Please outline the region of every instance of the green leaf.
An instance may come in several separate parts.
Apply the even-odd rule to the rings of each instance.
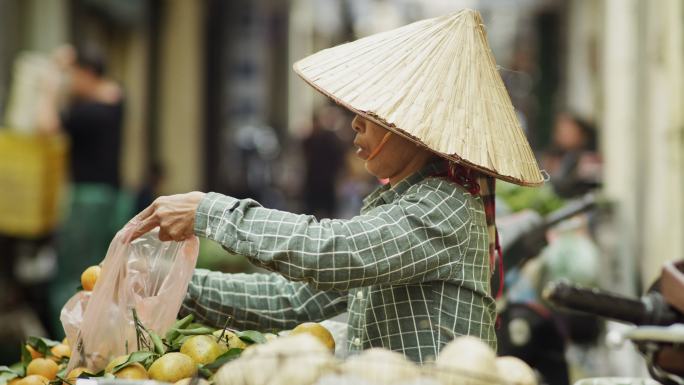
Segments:
[[[153,352],[145,351],[139,351],[130,354],[127,360],[121,364],[116,366],[112,369],[112,373],[115,373],[124,368],[132,364],[137,363],[141,363],[142,365],[147,367],[144,362],[149,359],[158,357],[159,355]]]
[[[67,374],[68,376],[68,370],[67,372],[68,367],[66,365],[62,370],[58,371],[57,376],[57,377],[66,378]]]
[[[198,365],[198,372],[202,378],[209,379],[214,373],[210,370],[205,367],[201,366],[203,365]]]
[[[21,347],[21,360],[22,368],[23,368],[25,372],[27,367],[30,362],[31,362],[32,358],[31,354],[28,350],[26,346],[26,344],[22,344]]]
[[[11,380],[15,379],[13,378],[21,377],[21,373],[19,373],[16,371],[6,366],[0,366],[0,385],[5,384]]]
[[[194,319],[194,314],[190,314],[185,317],[181,319],[176,321],[172,327],[168,330],[165,336],[165,339],[167,343],[171,344],[177,339],[180,334],[176,329],[185,329]]]
[[[46,357],[52,355],[50,348],[60,344],[60,342],[51,340],[46,338],[36,337],[31,336],[27,338],[26,343],[34,349]]]
[[[240,339],[246,342],[262,344],[267,342],[267,341],[263,334],[257,331],[249,330],[245,330],[247,331],[238,332],[237,335]]]
[[[25,377],[26,373],[26,371],[21,361],[16,363],[10,366],[10,369],[15,372],[19,374],[20,377]]]
[[[204,365],[203,368],[213,371],[215,371],[226,363],[235,359],[239,357],[244,349],[232,348],[218,357],[214,362]]]
[[[80,374],[76,377],[79,378],[85,378],[102,377],[106,376],[104,369],[101,370],[97,372],[95,372],[84,371]]]

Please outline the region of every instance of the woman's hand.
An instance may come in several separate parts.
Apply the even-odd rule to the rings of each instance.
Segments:
[[[170,241],[168,240],[180,241],[193,237],[195,216],[197,208],[205,193],[195,191],[190,193],[159,197],[149,206],[135,217],[132,221],[138,222],[131,239],[135,239],[155,228],[159,226],[159,239],[162,241]]]

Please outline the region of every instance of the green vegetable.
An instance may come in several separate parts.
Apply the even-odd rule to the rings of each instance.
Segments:
[[[174,329],[180,334],[185,336],[190,335],[199,335],[212,334],[214,330],[210,328],[206,327],[198,327],[200,328],[188,329]]]
[[[152,332],[149,332],[149,335],[153,343],[155,353],[162,355],[165,353],[165,347],[160,337],[156,334]]]
[[[180,329],[185,329],[194,319],[194,314],[190,314],[185,317],[181,319],[176,321],[174,325],[168,330],[165,336],[165,340],[169,343],[171,343],[176,339],[177,339],[180,334],[178,331]]]

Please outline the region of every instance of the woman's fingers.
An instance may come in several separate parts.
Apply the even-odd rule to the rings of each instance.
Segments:
[[[197,192],[161,197],[157,198],[153,203],[134,217],[131,221],[135,227],[131,236],[132,241],[158,226],[159,228],[159,239],[163,241],[175,240],[176,241],[181,241],[191,237],[193,233],[195,213],[200,202],[205,193]]]
[[[132,220],[132,221],[141,222],[151,216],[155,209],[155,203],[153,203],[136,215]]]
[[[159,226],[159,222],[152,214],[145,219],[143,221],[139,222],[132,234],[131,241],[136,239],[155,228],[155,227]]]

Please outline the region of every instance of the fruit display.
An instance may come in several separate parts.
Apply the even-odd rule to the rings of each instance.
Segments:
[[[522,361],[512,357],[498,357],[489,346],[475,337],[458,337],[445,346],[436,359],[426,359],[427,364],[417,365],[400,354],[383,348],[372,348],[342,360],[335,357],[335,339],[328,329],[319,323],[305,322],[288,331],[277,333],[264,333],[253,330],[236,330],[225,327],[217,329],[196,323],[193,313],[178,320],[162,335],[147,329],[137,316],[136,310],[132,310],[137,340],[136,346],[127,345],[126,354],[112,357],[104,356],[103,367],[85,367],[78,365],[77,349],[72,349],[69,340],[56,341],[30,336],[22,347],[21,361],[11,366],[0,366],[0,385],[74,385],[79,378],[102,378],[108,381],[152,380],[179,385],[537,385],[535,372]],[[101,269],[90,267],[83,273],[83,290],[92,290],[96,285]]]
[[[106,367],[99,371],[78,367],[67,372],[69,357],[61,354],[62,345],[69,346],[67,341],[54,341],[43,338],[30,337],[23,348],[22,361],[10,367],[0,365],[0,385],[74,385],[78,378],[105,378],[111,380],[152,380],[179,385],[190,385],[190,379],[197,378],[192,384],[203,385],[459,385],[537,385],[537,379],[533,370],[522,361],[513,357],[497,357],[488,345],[474,337],[459,337],[447,344],[434,362],[418,365],[408,360],[401,354],[383,348],[373,348],[343,360],[336,359],[331,351],[327,334],[322,326],[305,325],[311,332],[283,333],[268,338],[258,331],[217,330],[192,323],[194,317],[190,315],[178,321],[162,338],[141,328],[140,345],[135,352],[112,358]]]
[[[192,323],[194,316],[190,315],[177,321],[164,336],[159,336],[139,325],[138,345],[133,353],[112,358],[105,368],[100,370],[78,367],[67,372],[71,348],[66,340],[60,342],[44,338],[30,337],[22,349],[21,362],[10,366],[0,366],[0,384],[23,385],[46,384],[73,384],[77,378],[103,377],[112,379],[141,380],[151,379],[163,382],[174,383],[197,375],[207,378],[212,378],[215,372],[224,364],[238,357],[253,344],[263,344],[269,340],[263,334],[256,331],[242,331],[210,328]]]

